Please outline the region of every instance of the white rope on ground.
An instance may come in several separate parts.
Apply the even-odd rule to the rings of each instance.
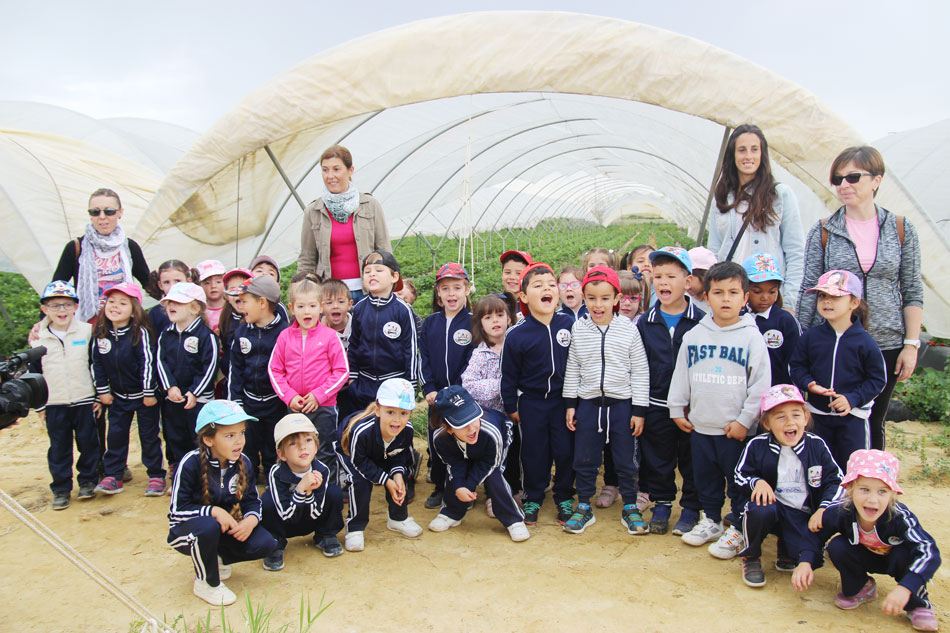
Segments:
[[[0,488],[0,504],[18,519],[98,584],[145,622],[144,631],[146,625],[152,632],[177,633],[161,621],[140,602],[128,593],[118,584],[98,569],[87,559],[61,538],[4,491]]]

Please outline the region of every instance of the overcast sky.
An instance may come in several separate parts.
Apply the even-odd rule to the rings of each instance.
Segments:
[[[300,61],[347,40],[408,22],[453,13],[483,10],[558,10],[591,13],[641,22],[698,38],[758,63],[812,91],[871,141],[891,132],[919,128],[950,116],[950,1],[834,0],[676,2],[548,0],[544,2],[361,2],[209,0],[146,2],[83,1],[15,2],[5,0],[0,34],[0,99],[38,101],[67,107],[94,117],[143,117],[169,121],[203,132],[241,98]]]

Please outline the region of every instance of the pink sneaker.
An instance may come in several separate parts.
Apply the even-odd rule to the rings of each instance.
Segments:
[[[145,496],[151,497],[156,496],[162,496],[165,492],[165,480],[162,478],[149,478],[145,494]]]
[[[117,494],[123,492],[124,488],[122,482],[116,478],[107,476],[103,478],[95,488],[95,491],[111,495]]]
[[[918,631],[938,631],[938,621],[932,609],[925,607],[919,607],[907,613],[913,628]]]
[[[854,609],[863,603],[871,601],[877,598],[876,583],[872,577],[862,588],[858,593],[852,596],[846,596],[840,592],[835,596],[834,603],[838,608],[846,610]]]

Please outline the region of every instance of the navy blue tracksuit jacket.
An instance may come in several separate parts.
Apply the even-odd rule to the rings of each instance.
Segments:
[[[650,405],[666,408],[669,388],[683,336],[697,324],[705,316],[704,312],[687,299],[688,306],[675,328],[672,337],[660,310],[660,304],[655,305],[637,321],[637,326],[647,355],[650,377]]]
[[[448,322],[444,311],[432,313],[422,323],[419,344],[423,390],[423,393],[438,391],[448,386],[461,384],[461,374],[467,366],[472,353],[471,312],[464,308]]]
[[[379,384],[386,379],[400,377],[410,381],[415,387],[419,378],[417,326],[413,310],[393,293],[384,299],[367,295],[354,306],[351,317],[352,328],[347,350],[351,382],[348,390],[351,398],[361,408],[374,399]]]
[[[262,328],[249,323],[241,323],[234,332],[230,353],[230,366],[228,376],[228,399],[241,403],[248,399],[256,401],[272,400],[277,397],[271,382],[268,370],[269,361],[279,335],[289,324],[279,311],[272,320]]]
[[[550,324],[546,325],[529,314],[507,332],[501,359],[502,376],[500,389],[506,414],[518,412],[519,389],[524,397],[533,400],[561,399],[561,394],[573,322],[569,316],[556,311]]]
[[[753,313],[756,324],[762,334],[769,353],[771,367],[772,385],[783,384],[792,384],[788,368],[789,361],[802,333],[802,329],[796,318],[785,310],[772,306],[768,311],[760,313]]]
[[[178,386],[183,396],[189,391],[197,397],[213,398],[214,380],[218,365],[218,338],[199,316],[184,331],[179,332],[173,323],[159,335],[157,363],[158,375],[162,388],[167,392],[170,387]]]
[[[91,352],[92,360],[91,366],[93,379],[97,393],[106,394],[111,392],[114,396],[125,399],[135,399],[155,396],[156,383],[154,351],[147,328],[140,328],[139,344],[133,344],[133,325],[118,329],[110,329],[108,336],[94,341]]]

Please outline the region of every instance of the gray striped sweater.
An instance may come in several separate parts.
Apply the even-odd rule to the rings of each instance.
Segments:
[[[576,407],[576,399],[593,399],[603,397],[618,399],[630,399],[634,407],[634,415],[644,416],[649,399],[649,369],[646,355],[639,332],[630,319],[617,314],[603,332],[588,315],[576,321],[572,329],[571,343],[569,348],[562,393],[569,407]]]
[[[920,247],[916,230],[909,220],[904,219],[904,241],[902,246],[897,230],[896,216],[882,207],[877,207],[879,234],[876,259],[869,271],[864,273],[860,266],[854,244],[847,231],[843,206],[824,223],[828,233],[827,247],[823,248],[821,241],[821,221],[817,222],[810,230],[806,241],[804,273],[796,313],[803,329],[818,325],[823,321],[816,309],[816,294],[804,292],[816,284],[821,274],[834,268],[851,271],[863,280],[865,297],[870,307],[869,333],[882,350],[902,348],[904,335],[903,307],[923,305],[923,290]]]

